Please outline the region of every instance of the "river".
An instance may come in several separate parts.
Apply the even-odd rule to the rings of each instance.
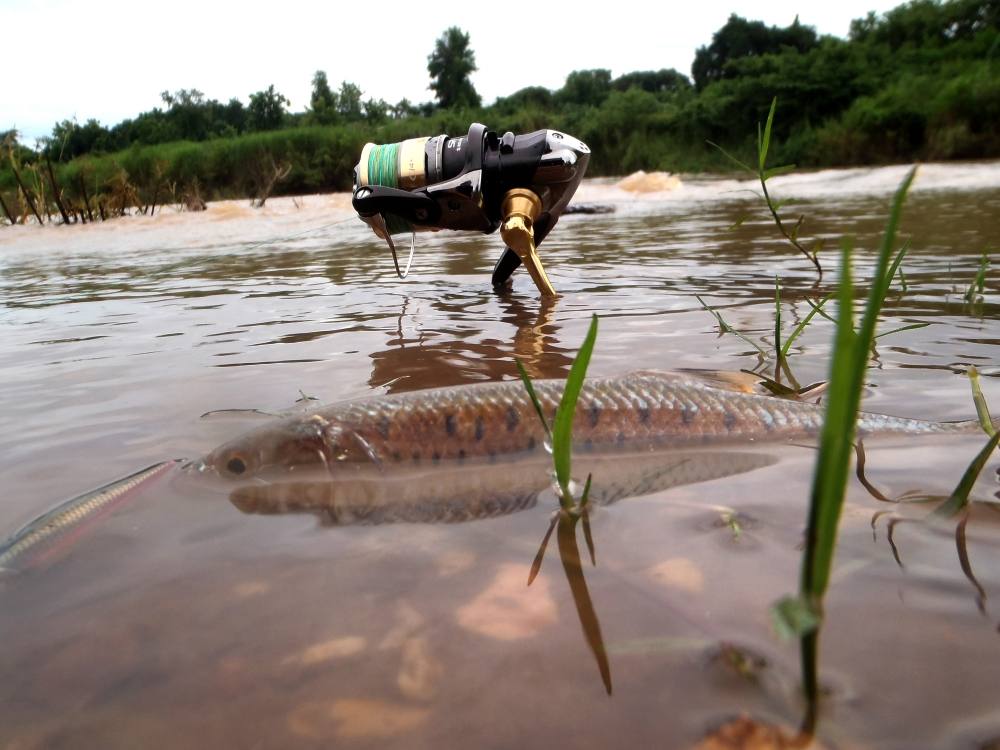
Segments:
[[[568,585],[554,540],[533,585],[524,582],[556,501],[550,492],[524,513],[461,524],[322,527],[309,515],[244,516],[222,496],[180,484],[141,494],[89,531],[66,557],[41,570],[0,577],[0,747],[302,746],[399,747],[693,747],[738,715],[791,728],[801,719],[797,646],[775,636],[768,609],[775,600],[795,591],[814,452],[806,445],[769,446],[767,463],[745,474],[646,493],[601,510],[592,520],[597,566],[583,565],[613,687],[610,695],[581,624],[579,590]],[[907,170],[903,166],[790,174],[769,182],[790,215],[803,214],[802,238],[823,238],[824,279],[780,237],[749,182],[689,175],[667,190],[634,193],[607,179],[584,181],[575,201],[610,207],[612,213],[565,215],[539,250],[559,298],[542,304],[523,270],[506,296],[489,289],[499,236],[418,234],[411,276],[398,280],[386,247],[351,212],[349,194],[272,199],[260,210],[239,202],[212,203],[202,214],[173,210],[84,226],[0,227],[0,409],[8,426],[0,436],[0,539],[68,497],[160,460],[198,455],[275,414],[344,399],[517,377],[516,356],[534,377],[565,377],[593,312],[602,318],[590,373],[603,376],[644,369],[774,372],[750,344],[720,329],[697,295],[765,349],[773,342],[775,276],[780,277],[786,335],[815,300],[835,288],[839,240],[853,237],[857,278],[867,280],[893,192]],[[917,523],[932,506],[880,502],[855,480],[850,484],[821,649],[821,742],[830,747],[994,747],[1000,740],[995,688],[1000,659],[1000,486],[995,455],[973,491],[974,509],[959,546],[955,530]],[[910,250],[887,301],[880,330],[931,323],[879,338],[868,377],[865,410],[933,420],[974,419],[967,369],[976,365],[994,413],[1000,413],[1000,163],[923,164],[902,218]],[[868,476],[890,498],[911,490],[947,497],[984,439],[972,435],[875,440],[868,448]],[[827,375],[833,325],[818,317],[791,348],[790,373],[802,385]],[[964,298],[986,251],[994,254],[982,294]],[[880,510],[910,521],[895,526],[897,563]]]

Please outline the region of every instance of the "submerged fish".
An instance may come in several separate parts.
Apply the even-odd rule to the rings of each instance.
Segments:
[[[232,480],[319,467],[335,476],[343,465],[409,466],[543,452],[544,430],[520,381],[504,381],[406,393],[324,406],[303,415],[278,420],[221,446],[194,466]],[[616,449],[642,450],[651,448],[801,439],[816,435],[823,423],[823,406],[713,387],[689,376],[666,373],[636,373],[618,377],[587,379],[580,395],[573,426],[574,448],[601,451]],[[858,433],[947,433],[972,429],[976,423],[938,423],[862,412],[858,420]],[[560,380],[540,380],[534,385],[544,411],[551,420],[565,384]]]
[[[179,463],[176,459],[155,464],[65,502],[31,522],[0,544],[0,572],[13,568],[23,569],[45,562],[71,546],[76,539],[91,524],[105,516],[132,496],[134,492]]]
[[[551,462],[539,456],[511,463],[481,464],[436,469],[432,472],[403,472],[397,477],[381,473],[337,479],[327,476],[308,481],[251,483],[235,488],[230,494],[230,501],[244,513],[259,514],[314,513],[324,525],[338,526],[395,523],[456,523],[502,516],[534,507],[540,495],[551,486]],[[625,498],[650,494],[675,487],[736,475],[774,464],[777,459],[769,454],[696,450],[608,456],[587,456],[577,467],[594,478],[588,500],[593,505],[609,505]]]

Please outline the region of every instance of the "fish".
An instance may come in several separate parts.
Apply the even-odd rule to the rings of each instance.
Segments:
[[[188,468],[227,480],[246,480],[321,468],[332,476],[367,465],[382,469],[460,464],[471,460],[540,455],[545,451],[546,434],[521,381],[501,381],[418,391],[350,401],[315,408],[295,416],[275,420],[216,448]],[[572,432],[574,451],[642,450],[770,441],[792,441],[815,437],[822,427],[825,406],[721,388],[687,375],[664,372],[638,372],[622,376],[585,379],[577,404]],[[940,423],[863,412],[856,423],[859,436],[893,433],[910,434],[938,434],[974,430],[977,422]],[[563,380],[539,380],[533,384],[545,416],[551,421],[564,387]]]
[[[159,462],[62,503],[29,523],[0,543],[0,572],[26,569],[39,566],[57,557],[63,551],[69,548],[90,525],[114,510],[153,480],[166,474],[169,469],[180,464],[180,459]]]
[[[320,475],[310,480],[282,481],[243,484],[230,491],[230,502],[243,513],[265,515],[312,513],[323,526],[383,525],[397,523],[450,524],[497,518],[533,508],[542,494],[552,487],[551,462],[538,456],[510,463],[476,464],[397,473],[396,477],[379,472],[336,478]],[[657,493],[674,487],[742,474],[777,463],[777,458],[769,453],[695,450],[621,455],[588,456],[579,463],[583,472],[593,476],[587,507],[607,506],[624,499]]]

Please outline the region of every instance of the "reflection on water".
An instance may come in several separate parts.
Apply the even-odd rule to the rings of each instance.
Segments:
[[[530,586],[525,585],[555,505],[544,466],[480,475],[480,488],[531,498],[520,506],[469,502],[474,485],[449,474],[369,485],[382,513],[409,497],[424,523],[349,524],[272,510],[296,497],[331,503],[327,490],[269,496],[266,484],[243,496],[180,476],[130,496],[43,565],[0,577],[0,746],[369,746],[706,747],[736,737],[785,735],[802,720],[799,662],[794,647],[773,637],[767,608],[794,587],[814,453],[807,447],[778,445],[767,462],[738,475],[739,450],[721,454],[731,470],[695,484],[653,482],[580,521],[555,522],[556,541]],[[198,418],[219,409],[294,410],[303,393],[325,401],[516,377],[515,356],[537,377],[563,377],[594,311],[604,318],[590,371],[602,376],[640,369],[754,369],[759,355],[747,342],[725,335],[694,297],[698,294],[747,335],[773,344],[773,276],[781,275],[786,333],[833,286],[835,251],[825,252],[824,284],[778,237],[744,182],[690,179],[667,193],[627,194],[600,180],[580,186],[579,201],[614,205],[615,213],[565,216],[540,251],[561,299],[543,305],[520,273],[508,297],[488,289],[498,238],[439,234],[420,238],[410,279],[398,281],[384,247],[351,215],[346,195],[271,202],[260,212],[236,204],[81,227],[0,227],[0,366],[4,374],[0,530],[4,536],[62,500],[165,458],[200,455],[265,418],[237,412]],[[889,507],[854,481],[846,505],[820,652],[821,739],[836,747],[988,747],[1000,734],[994,694],[1000,645],[992,604],[1000,595],[996,457],[973,491],[967,514],[946,525],[897,521],[889,548],[882,519],[872,540],[872,515]],[[973,418],[965,369],[979,366],[988,399],[997,404],[999,286],[991,270],[981,299],[964,300],[983,251],[1000,247],[1000,166],[924,165],[902,221],[912,246],[885,308],[885,329],[923,322],[933,325],[880,338],[865,397],[867,410],[940,420]],[[858,277],[868,274],[889,199],[905,168],[824,171],[774,179],[774,190],[807,217],[801,232],[834,248],[844,233],[856,238]],[[874,441],[867,446],[869,476],[886,499],[908,492],[947,497],[983,440],[960,436]],[[792,346],[789,372],[758,370],[794,389],[826,379],[831,325],[819,319]],[[427,524],[434,503],[448,512],[480,510],[477,523]],[[896,519],[923,519],[933,505],[896,503]],[[611,460],[603,476],[642,478],[643,469]],[[253,496],[254,514],[234,509]]]
[[[374,389],[384,389],[388,393],[518,377],[514,357],[521,359],[532,378],[565,378],[572,361],[574,351],[560,346],[555,314],[559,298],[529,299],[508,294],[495,297],[484,292],[499,309],[499,323],[513,332],[512,339],[482,338],[482,327],[467,319],[467,301],[446,299],[430,301],[402,298],[395,329],[389,332],[384,348],[371,353],[372,371],[368,383]],[[453,325],[428,330],[423,318],[428,307]]]

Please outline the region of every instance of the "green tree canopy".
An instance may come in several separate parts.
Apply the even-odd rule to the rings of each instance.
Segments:
[[[712,82],[728,77],[726,67],[729,62],[743,58],[780,52],[785,46],[804,53],[818,45],[818,38],[814,28],[800,24],[798,17],[786,28],[767,26],[761,21],[749,21],[733,13],[725,25],[714,34],[710,46],[698,48],[692,67],[692,73],[696,87],[699,91]]]
[[[613,89],[620,91],[626,91],[630,88],[635,87],[654,94],[661,93],[691,90],[691,82],[687,77],[674,69],[662,69],[657,71],[637,71],[621,75],[610,83]]]
[[[258,131],[274,130],[280,127],[283,123],[285,115],[285,106],[290,103],[288,99],[276,91],[273,84],[265,90],[251,94],[248,109],[248,124],[251,130]]]
[[[337,98],[338,102],[337,109],[341,116],[350,121],[360,120],[364,116],[361,99],[363,91],[356,85],[347,81],[343,81]]]
[[[317,70],[314,75],[312,81],[312,92],[310,100],[310,108],[309,119],[317,124],[326,125],[334,124],[338,118],[338,112],[337,108],[338,100],[337,96],[331,89],[325,71]]]
[[[469,77],[477,69],[474,53],[469,45],[469,35],[457,27],[449,27],[436,42],[434,50],[428,58],[428,70],[432,80],[430,87],[435,93],[440,107],[444,108],[465,106],[478,107],[482,102]]]
[[[611,73],[608,69],[576,70],[569,74],[563,87],[557,94],[557,99],[563,103],[576,104],[586,106],[600,106],[607,97],[611,90]]]

